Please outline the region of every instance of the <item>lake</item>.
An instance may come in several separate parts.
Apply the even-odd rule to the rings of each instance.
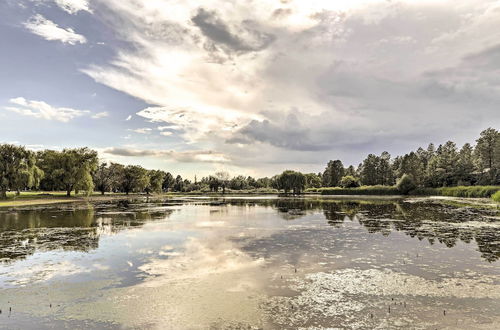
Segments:
[[[124,329],[311,329],[334,328],[376,329],[500,329],[500,220],[497,211],[458,206],[425,199],[345,199],[320,197],[286,198],[269,196],[248,198],[175,198],[160,200],[137,200],[53,205],[0,211],[0,328],[5,329]]]

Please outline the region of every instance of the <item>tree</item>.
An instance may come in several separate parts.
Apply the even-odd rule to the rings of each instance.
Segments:
[[[397,182],[396,186],[399,192],[405,195],[407,195],[413,190],[417,187],[417,186],[414,180],[411,176],[412,175],[404,174]]]
[[[486,174],[488,184],[494,184],[498,183],[497,177],[500,171],[500,132],[492,128],[488,128],[480,133],[480,137],[477,139],[476,143],[475,153],[478,159],[477,161],[480,171],[484,174]]]
[[[379,158],[373,154],[369,154],[363,162],[361,166],[360,177],[362,185],[375,185],[379,183],[378,176],[378,172]]]
[[[165,192],[169,192],[167,191],[172,188],[175,182],[175,181],[171,173],[167,172],[164,178],[163,182],[162,187]]]
[[[306,184],[306,188],[320,188],[322,185],[322,180],[317,174],[313,173],[307,173],[309,174],[305,174]]]
[[[458,156],[458,161],[455,167],[455,173],[457,181],[456,184],[459,185],[469,185],[473,184],[475,180],[474,175],[475,167],[473,150],[472,146],[467,142],[460,150]]]
[[[377,179],[377,184],[386,185],[393,185],[394,183],[394,173],[390,162],[391,156],[388,152],[384,151],[378,159],[377,174],[378,178]]]
[[[416,184],[419,185],[423,182],[424,178],[424,167],[419,156],[413,151],[408,154],[406,154],[401,158],[399,166],[397,170],[397,174],[400,178],[404,176],[404,174],[410,175]]]
[[[178,175],[175,180],[173,188],[174,188],[174,191],[182,192],[184,189],[184,182],[181,176],[179,175]]]
[[[141,192],[145,190],[149,183],[149,178],[147,170],[140,166],[133,165],[129,165],[124,168],[122,182],[121,186],[123,191],[128,195],[131,192]]]
[[[339,186],[341,178],[344,176],[344,167],[341,161],[340,160],[336,160],[332,161],[333,160],[329,161],[325,170],[322,177],[324,186],[333,187]]]
[[[225,194],[225,190],[226,188],[229,184],[230,177],[229,173],[222,171],[220,171],[215,173],[215,176],[219,181],[222,188],[222,193]]]
[[[247,189],[248,187],[248,185],[246,177],[240,175],[232,178],[229,182],[229,187],[232,189],[236,190],[240,190]]]
[[[352,176],[348,175],[349,176],[345,176],[341,179],[340,186],[344,188],[352,188],[359,187],[360,185],[359,180]]]
[[[300,194],[304,190],[306,181],[304,174],[295,171],[287,170],[282,173],[282,174],[277,176],[275,181],[275,185],[276,189],[280,190],[284,190],[285,194],[288,194],[289,191],[291,191],[295,194]]]
[[[65,149],[61,152],[57,151],[47,150],[39,154],[39,162],[40,166],[46,175],[47,185],[53,190],[57,190],[61,189],[65,190],[68,197],[73,190],[83,190],[90,194],[94,188],[94,184],[92,175],[96,170],[98,166],[98,161],[97,152],[85,147],[86,148],[69,149]]]
[[[15,190],[19,195],[20,189],[37,187],[44,173],[35,165],[36,161],[35,154],[24,147],[7,144],[2,144],[0,147],[0,198],[7,198],[7,190]]]
[[[220,182],[219,179],[214,176],[209,176],[208,180],[208,184],[210,191],[217,192],[218,192],[220,186]]]
[[[97,168],[93,175],[93,180],[95,187],[103,195],[108,191],[111,189],[113,177],[109,167],[108,167],[107,163],[103,162]]]
[[[164,180],[167,174],[163,171],[159,170],[151,170],[146,174],[148,174],[149,182],[145,190],[148,195],[152,192],[157,193],[161,193],[162,191]]]

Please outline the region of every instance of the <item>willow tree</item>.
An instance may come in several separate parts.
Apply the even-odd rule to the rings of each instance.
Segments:
[[[275,178],[275,188],[279,190],[284,190],[285,194],[288,194],[291,190],[295,194],[300,194],[304,190],[306,183],[306,178],[304,174],[295,171],[287,170],[282,173]]]
[[[24,147],[7,144],[2,144],[0,147],[0,198],[4,199],[7,198],[7,190],[14,190],[19,194],[20,190],[27,188],[33,188],[38,186],[43,173],[36,165],[36,158],[33,152],[25,149]]]

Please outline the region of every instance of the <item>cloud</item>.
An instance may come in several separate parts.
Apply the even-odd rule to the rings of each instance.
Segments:
[[[209,150],[176,151],[170,150],[149,150],[145,149],[123,148],[112,147],[103,150],[103,153],[116,156],[135,157],[159,157],[171,159],[180,162],[197,162],[220,163],[224,163],[229,162],[229,158],[222,153],[216,152]]]
[[[109,113],[105,111],[106,112],[100,112],[95,114],[90,117],[94,119],[99,119],[107,117],[109,117]]]
[[[41,119],[58,121],[63,122],[67,122],[81,116],[88,115],[91,111],[84,110],[80,110],[64,107],[54,107],[42,101],[27,100],[23,97],[19,97],[8,100],[10,103],[16,106],[9,106],[4,108],[8,110],[23,115]]]
[[[322,165],[328,158],[346,156],[346,163],[358,163],[368,151],[378,153],[386,149],[394,154],[432,142],[440,143],[444,139],[471,140],[485,127],[500,124],[500,118],[494,106],[500,102],[500,90],[497,76],[498,42],[500,38],[499,3],[483,0],[472,3],[466,0],[336,1],[233,1],[229,7],[221,0],[210,0],[202,3],[191,1],[174,2],[163,0],[142,3],[132,0],[97,0],[105,19],[127,47],[119,48],[111,62],[87,67],[81,70],[98,82],[145,101],[151,106],[136,112],[143,121],[156,123],[166,131],[175,130],[176,135],[194,148],[223,150],[233,163],[245,167],[256,162],[302,164],[306,153],[309,162]]]
[[[65,29],[60,27],[55,23],[45,18],[42,15],[38,14],[31,17],[24,25],[28,30],[37,35],[47,40],[52,41],[60,41],[67,44],[74,45],[78,43],[83,44],[87,42],[86,38],[82,35],[75,33],[73,29],[69,28]]]
[[[161,134],[159,135],[167,136],[171,136],[173,133],[169,131],[163,131],[159,133]]]
[[[128,130],[139,134],[149,134],[153,131],[152,130],[151,128],[138,128],[136,129],[130,129]]]
[[[92,12],[89,6],[89,1],[87,0],[55,0],[55,3],[62,9],[70,14],[76,14],[80,11]]]
[[[129,121],[132,119],[132,116],[130,115],[124,120]]]

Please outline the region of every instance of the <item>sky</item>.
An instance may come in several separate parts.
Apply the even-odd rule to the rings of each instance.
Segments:
[[[394,156],[434,143],[439,144],[453,139],[459,147],[466,142],[474,142],[481,130],[490,127],[500,128],[500,1],[482,0],[235,0],[231,1],[215,0],[0,0],[0,143],[13,143],[37,150],[88,146],[98,151],[102,160],[162,169],[189,177],[200,176],[223,170],[233,174],[267,176],[289,169],[311,172],[321,172],[329,159],[341,159],[345,165],[357,165],[370,153],[390,152]]]

